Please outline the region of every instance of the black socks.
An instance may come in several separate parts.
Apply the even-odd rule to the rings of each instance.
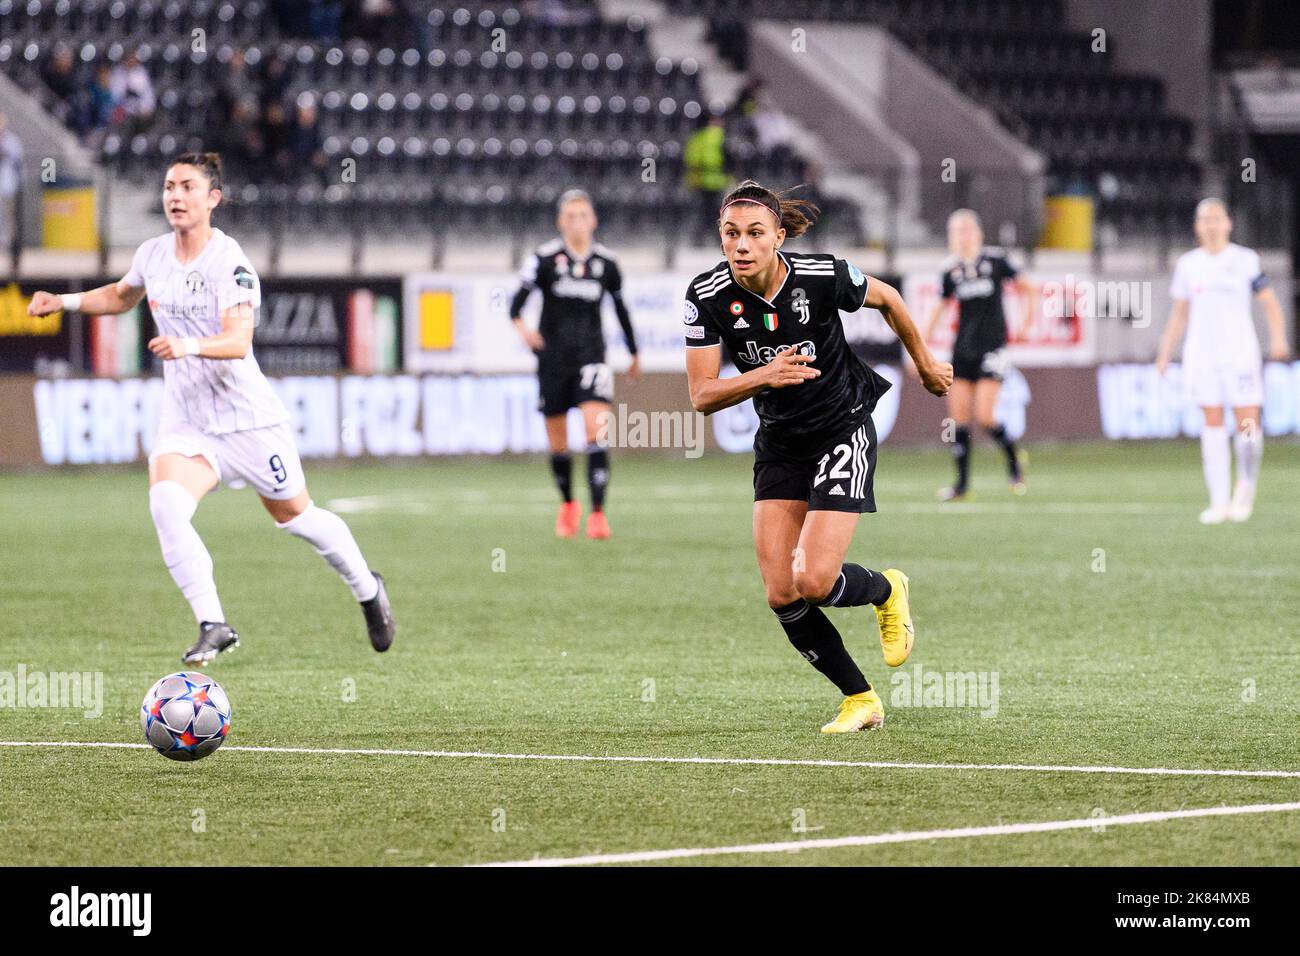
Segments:
[[[565,503],[573,501],[571,485],[572,459],[568,453],[552,453],[550,457],[550,463],[556,484]]]
[[[962,493],[968,488],[968,483],[971,443],[971,433],[969,427],[963,425],[956,428],[953,450],[953,454],[957,470],[957,482],[954,488],[958,493]]]
[[[988,433],[1002,448],[1007,458],[1010,475],[1013,479],[1019,477],[1019,464],[1017,458],[1017,450],[1014,441],[1008,436],[1004,425],[1000,423],[992,428],[988,429]]]
[[[596,444],[592,444],[587,447],[587,461],[588,479],[593,511],[603,511],[604,498],[610,475],[609,455],[606,449]]]
[[[791,604],[773,609],[794,648],[821,673],[834,683],[845,697],[871,690],[871,686],[845,648],[841,636],[831,622],[819,608],[799,599]]]
[[[892,594],[892,586],[882,573],[873,571],[856,564],[846,564],[842,566],[841,574],[822,604],[826,606],[845,607],[859,606],[869,604],[880,605],[886,602]]]

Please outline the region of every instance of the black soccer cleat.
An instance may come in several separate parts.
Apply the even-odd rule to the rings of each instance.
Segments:
[[[182,663],[204,665],[209,663],[220,653],[238,646],[239,640],[237,633],[232,627],[225,623],[203,622],[200,626],[200,634],[197,643],[184,654]]]
[[[371,571],[378,585],[378,591],[371,600],[360,602],[364,615],[371,644],[377,652],[384,652],[391,646],[395,633],[395,623],[383,578],[379,573]]]

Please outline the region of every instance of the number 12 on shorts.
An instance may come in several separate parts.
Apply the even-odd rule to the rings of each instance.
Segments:
[[[813,482],[814,488],[828,478],[835,480],[843,480],[851,478],[851,472],[845,468],[854,453],[849,444],[839,444],[829,453],[825,455],[820,459],[816,476]],[[826,471],[826,466],[834,455],[837,460],[828,474]]]

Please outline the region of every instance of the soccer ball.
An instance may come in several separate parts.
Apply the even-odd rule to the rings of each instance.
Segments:
[[[216,681],[197,672],[178,672],[158,680],[145,696],[141,706],[141,724],[147,742],[164,756],[177,761],[194,761],[209,755],[221,745],[230,729],[231,707],[226,693]]]

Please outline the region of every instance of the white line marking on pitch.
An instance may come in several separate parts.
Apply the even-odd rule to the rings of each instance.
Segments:
[[[1067,773],[1123,774],[1157,776],[1213,776],[1259,778],[1300,778],[1300,770],[1201,769],[1171,768],[1139,768],[1102,766],[1007,764],[972,764],[816,759],[689,757],[619,755],[577,755],[521,754],[475,751],[417,750],[365,748],[314,748],[226,745],[221,748],[222,752],[280,753],[291,754],[381,756],[538,761],[757,766],[793,766],[804,767]],[[0,747],[62,747],[148,749],[150,745],[145,743],[42,741],[0,741]]]
[[[721,855],[785,853],[814,849],[827,849],[948,839],[1012,835],[1151,823],[1180,819],[1296,811],[1300,809],[1300,802],[1212,807],[1189,810],[1145,812],[1114,816],[949,829],[914,831],[718,847],[686,848],[592,855],[566,858],[543,858],[475,864],[482,867],[551,867],[619,863],[636,863]]]

